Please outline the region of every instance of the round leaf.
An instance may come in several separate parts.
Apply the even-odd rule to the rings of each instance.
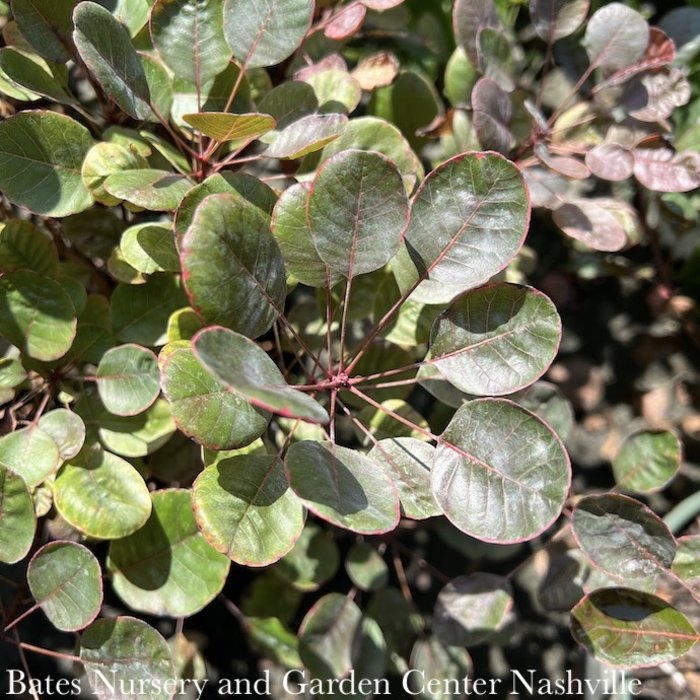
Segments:
[[[226,0],[224,7],[224,31],[227,42],[239,62],[250,68],[271,66],[279,63],[291,55],[303,40],[311,24],[314,10],[314,0],[276,0],[272,5],[265,0]]]
[[[43,415],[38,422],[38,426],[42,431],[50,436],[57,445],[61,459],[66,460],[75,457],[80,451],[83,445],[86,433],[85,426],[80,416],[67,409],[56,409]]]
[[[270,357],[253,341],[228,329],[216,327],[202,329],[192,340],[195,355],[213,376],[233,390],[243,395],[255,406],[289,417],[297,417],[311,422],[326,423],[330,420],[325,409],[310,396],[287,385],[284,377]]]
[[[321,149],[329,143],[338,138],[348,121],[345,115],[337,114],[306,115],[285,127],[265,152],[267,157],[282,159],[297,159]]]
[[[270,115],[257,113],[245,114],[234,114],[211,112],[199,112],[201,113],[183,115],[183,120],[203,134],[220,142],[224,142],[241,139],[257,138],[275,128],[276,122]]]
[[[137,345],[130,344],[113,348],[107,351],[102,358],[96,372],[98,391],[105,408],[112,413],[123,416],[135,415],[144,411],[154,403],[160,391],[158,366],[156,357],[152,351]]]
[[[0,332],[9,341],[30,357],[43,361],[57,360],[68,352],[75,338],[77,329],[77,321],[75,309],[69,296],[57,282],[33,271],[23,270],[4,274],[0,280]]]
[[[85,448],[81,454],[69,463],[65,464],[56,478],[54,489],[55,504],[61,516],[74,527],[89,536],[104,539],[116,539],[127,536],[144,525],[151,513],[151,502],[148,489],[140,474],[128,462],[108,452]]]
[[[205,607],[223,588],[230,566],[230,561],[209,545],[198,528],[193,513],[190,491],[173,489],[151,493],[153,507],[150,518],[143,527],[128,537],[114,541],[110,545],[107,566],[112,575],[112,586],[122,600],[133,609],[150,614],[183,617],[191,615]]]
[[[622,582],[639,581],[654,581],[659,574],[671,568],[676,550],[675,540],[662,520],[640,502],[626,496],[613,495],[589,496],[578,501],[573,516],[573,533],[581,548],[589,559],[609,576]]]
[[[80,642],[80,657],[93,692],[99,700],[111,700],[121,693],[120,688],[139,687],[139,683],[146,683],[147,692],[139,696],[149,700],[170,700],[173,694],[166,689],[175,676],[170,650],[166,642],[157,631],[141,620],[125,616],[112,619],[102,619],[95,622],[82,634]]]
[[[84,158],[93,144],[91,136],[86,128],[69,117],[46,111],[31,111],[20,113],[0,123],[0,190],[14,203],[25,207],[34,213],[54,217],[64,217],[87,209],[92,203],[92,197],[82,182],[81,169]]]
[[[156,0],[151,13],[150,27],[153,43],[163,61],[178,77],[203,85],[211,80],[225,69],[231,57],[231,52],[225,41],[223,31],[223,0]]]
[[[111,195],[105,190],[104,185],[106,178],[115,173],[132,169],[147,168],[148,164],[144,157],[134,150],[115,143],[105,142],[99,142],[88,151],[81,170],[83,182],[97,202],[110,206],[114,206],[121,203],[120,199]]]
[[[302,622],[299,634],[299,654],[306,667],[318,678],[341,678],[349,672],[353,664],[352,654],[356,639],[361,627],[362,613],[356,604],[349,598],[338,593],[331,593],[321,598],[309,611]]]
[[[0,463],[22,477],[30,488],[34,488],[55,472],[60,465],[61,459],[58,446],[51,436],[33,423],[26,427],[7,434],[0,439]]]
[[[453,158],[437,168],[424,180],[413,200],[410,223],[405,236],[409,260],[403,263],[413,266],[413,284],[424,279],[415,296],[416,300],[434,304],[448,302],[459,293],[482,284],[506,266],[521,248],[529,223],[530,209],[527,192],[520,171],[509,161],[496,153],[466,153]]]
[[[349,278],[381,268],[396,254],[407,222],[408,204],[400,174],[393,163],[378,153],[349,150],[335,155],[325,162],[315,177],[307,207],[307,214],[313,240],[320,256],[332,269]]]
[[[95,556],[84,546],[70,542],[55,541],[46,545],[39,550],[30,561],[27,571],[27,581],[31,592],[36,601],[54,626],[63,631],[74,631],[82,628],[91,623],[100,611],[103,597],[101,568]]]
[[[561,321],[554,305],[545,295],[529,287],[503,283],[494,283],[459,296],[435,322],[431,333],[430,362],[435,364],[441,375],[462,392],[475,395],[508,395],[531,384],[543,374],[556,356],[561,335]]]
[[[689,585],[696,595],[700,595],[700,535],[682,537],[677,540],[677,550],[672,567],[673,573]]]
[[[149,275],[155,272],[180,272],[180,265],[171,226],[147,223],[133,226],[125,230],[120,241],[120,250],[125,261],[133,268],[144,274]]]
[[[319,517],[340,527],[363,534],[380,534],[393,530],[398,523],[400,511],[397,489],[392,481],[371,459],[355,450],[321,442],[301,441],[292,445],[287,454],[287,464],[291,486],[307,507]]]
[[[193,485],[193,502],[197,523],[207,539],[215,548],[239,564],[250,566],[265,566],[278,560],[292,549],[304,526],[304,508],[291,489],[282,462],[274,456],[242,455],[220,461],[202,472]]]
[[[142,120],[150,116],[151,110],[149,105],[150,97],[149,88],[141,61],[132,44],[128,31],[114,16],[110,11],[94,2],[82,2],[74,9],[73,18],[75,27],[73,38],[81,58],[91,73],[95,76],[107,95],[125,112],[135,119]]]
[[[476,573],[458,577],[444,587],[438,596],[433,617],[434,632],[443,643],[455,646],[468,646],[479,644],[500,628],[513,604],[512,590],[509,579],[489,573]]]
[[[283,261],[277,244],[270,230],[268,218],[253,206],[230,194],[214,194],[209,196],[198,206],[191,224],[181,244],[181,257],[184,280],[194,308],[211,324],[224,324],[245,335],[256,337],[268,331],[282,308],[286,294],[286,278]]]
[[[529,7],[535,33],[550,44],[575,32],[583,23],[587,16],[591,0],[530,0]]]
[[[270,418],[269,413],[251,405],[245,397],[228,389],[227,385],[217,380],[202,366],[193,353],[190,342],[177,342],[164,347],[159,357],[162,387],[170,405],[174,419],[180,430],[205,446],[217,450],[233,449],[247,445],[264,433]]]
[[[36,519],[32,497],[23,478],[0,464],[0,562],[12,564],[22,560],[30,550],[33,541],[36,528]]]
[[[624,442],[613,459],[613,471],[616,482],[621,488],[643,493],[656,491],[664,487],[676,474],[680,467],[682,456],[682,446],[679,440],[673,433],[666,431],[642,431],[629,436]]]
[[[346,558],[345,565],[348,575],[355,586],[362,590],[369,591],[384,587],[388,583],[389,573],[388,566],[375,547],[365,543],[356,543],[351,548]]]
[[[425,679],[436,679],[448,681],[472,676],[472,663],[468,653],[463,649],[442,644],[435,636],[427,639],[420,639],[415,642],[410,657],[410,667],[420,672],[416,676],[412,675],[408,677],[409,686],[413,692],[426,700],[451,700],[457,696],[448,692],[442,685],[439,689],[428,692],[425,686]]]
[[[317,590],[335,575],[340,564],[340,556],[337,544],[330,534],[314,524],[307,524],[294,546],[274,567],[273,571],[290,584],[297,590],[305,592],[311,592]]]
[[[697,632],[686,618],[665,601],[652,595],[628,589],[600,589],[582,599],[572,611],[571,631],[574,637],[588,652],[608,665],[619,668],[635,668],[653,666],[675,659],[689,651],[699,639]]]
[[[435,447],[423,441],[412,437],[399,437],[380,440],[367,455],[375,462],[382,467],[395,483],[397,487],[403,513],[407,518],[422,519],[442,514],[433,497],[430,486],[430,470],[434,459]]]
[[[104,182],[104,189],[114,197],[128,202],[136,206],[153,211],[171,211],[176,209],[193,184],[186,177],[162,170],[152,169],[139,169],[117,172],[108,176]]]
[[[449,520],[462,531],[482,541],[506,544],[531,539],[549,527],[560,514],[569,490],[571,475],[569,459],[558,437],[539,418],[507,400],[483,399],[468,402],[458,409],[439,441],[431,472],[432,489],[436,500]]]
[[[593,66],[616,70],[630,66],[642,56],[648,44],[649,36],[649,26],[640,13],[618,2],[613,2],[597,10],[591,17],[587,25],[583,43]]]

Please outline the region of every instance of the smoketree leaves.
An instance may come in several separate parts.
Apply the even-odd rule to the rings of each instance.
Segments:
[[[356,451],[324,442],[303,441],[293,444],[290,448],[286,459],[292,487],[308,508],[319,517],[340,527],[364,534],[378,534],[392,530],[399,521],[399,503],[397,490],[393,483],[370,458]]]
[[[149,519],[143,527],[128,537],[113,541],[110,546],[107,567],[112,575],[112,585],[119,596],[133,609],[152,614],[179,617],[189,616],[203,608],[222,590],[231,563],[207,542],[197,526],[192,509],[191,496],[188,490],[174,489],[151,494],[153,508]]]
[[[582,25],[588,13],[590,0],[530,0],[529,8],[535,31],[543,39],[551,43],[570,35]]]
[[[32,497],[23,478],[11,470],[0,464],[0,562],[11,564],[19,561],[25,557],[33,542],[36,526],[36,519]]]
[[[560,441],[550,428],[529,412],[506,400],[482,399],[466,403],[457,411],[439,440],[431,472],[432,490],[437,502],[450,521],[463,532],[487,542],[508,543],[531,539],[548,527],[559,516],[569,490],[570,470],[568,457]]]
[[[218,550],[239,564],[250,566],[263,566],[275,562],[292,549],[304,526],[304,510],[301,502],[290,488],[288,478],[282,463],[276,456],[242,455],[221,460],[204,471],[195,482],[193,489],[193,503],[198,524],[208,541]]]
[[[32,595],[54,626],[63,631],[74,631],[85,627],[92,622],[97,615],[102,605],[102,575],[99,563],[93,554],[84,546],[70,542],[51,542],[40,549],[30,561],[27,572],[27,581]]]
[[[636,11],[620,3],[614,2],[603,7],[593,14],[587,25],[583,43],[593,66],[612,70],[622,69],[632,64],[643,55],[648,43],[649,28],[645,19]]]
[[[109,97],[113,99],[121,109],[134,118],[140,120],[147,119],[151,112],[149,104],[150,96],[148,84],[141,61],[132,44],[127,30],[108,10],[93,2],[82,2],[76,8],[73,15],[75,29],[73,36],[78,52],[89,69],[97,79]]]
[[[512,393],[534,382],[549,367],[557,352],[561,331],[561,322],[553,304],[546,296],[530,288],[502,283],[495,283],[467,293],[454,301],[443,315],[436,320],[431,333],[431,359],[443,377],[464,393],[479,395],[502,395]]]
[[[56,217],[64,217],[87,209],[92,203],[92,197],[82,182],[81,171],[82,163],[93,142],[87,129],[69,117],[46,111],[31,111],[18,114],[0,123],[0,188],[11,201],[38,214]]]
[[[314,9],[314,0],[277,0],[273,2],[266,0],[227,0],[224,4],[224,31],[227,42],[239,62],[246,65],[250,68],[272,66],[288,58],[300,44],[310,26]]]
[[[667,431],[643,431],[631,435],[626,439],[613,459],[613,471],[616,482],[623,489],[639,492],[649,492],[661,489],[672,479],[680,468],[682,449],[680,441],[674,434]]]
[[[269,220],[259,209],[230,194],[214,194],[205,198],[197,208],[192,222],[181,244],[181,257],[185,284],[193,305],[208,323],[225,325],[250,337],[256,337],[268,330],[279,313],[286,295],[286,285],[284,264],[277,244],[270,230]],[[223,279],[228,280],[228,284],[222,284]]]
[[[621,588],[599,590],[585,597],[572,611],[571,627],[574,638],[592,654],[609,665],[620,668],[630,668],[652,666],[677,658],[690,650],[698,640],[698,634],[686,617],[660,598],[633,590]]]
[[[414,299],[428,303],[446,303],[459,293],[483,283],[505,266],[520,249],[529,223],[529,202],[520,171],[509,161],[495,153],[467,153],[455,157],[437,168],[425,178],[413,200],[410,223],[405,235],[407,253],[398,261],[412,283],[410,287],[417,286]]]
[[[386,264],[397,252],[408,215],[408,205],[400,174],[392,162],[377,153],[349,150],[330,157],[315,176],[307,207],[307,214],[313,240],[320,257],[332,269],[349,278],[378,269]]]

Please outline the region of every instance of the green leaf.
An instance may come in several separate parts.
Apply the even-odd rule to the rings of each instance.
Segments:
[[[155,272],[179,272],[180,268],[179,258],[175,245],[172,227],[168,225],[153,223],[145,223],[132,226],[125,230],[120,241],[120,248],[123,258],[129,265],[143,274],[149,275]]]
[[[482,541],[506,544],[532,539],[551,525],[560,514],[568,494],[571,477],[569,459],[558,437],[540,420],[521,407],[502,399],[482,399],[466,403],[457,411],[439,440],[431,472],[431,480],[434,497],[450,521],[462,531]]]
[[[275,119],[277,124],[275,132],[268,134],[261,140],[268,143],[272,141],[280,131],[302,117],[312,114],[317,110],[318,104],[312,87],[307,83],[299,81],[291,80],[276,86],[266,94],[258,104],[259,110],[264,113],[269,114]]]
[[[12,0],[12,12],[22,36],[44,57],[53,61],[64,62],[70,59],[70,39],[72,27],[72,13],[77,0]]]
[[[349,278],[381,268],[396,254],[407,222],[408,204],[400,174],[392,162],[377,153],[349,150],[336,155],[325,162],[315,177],[307,207],[308,220],[313,240],[320,257],[332,269]]]
[[[56,113],[39,110],[19,113],[0,123],[0,188],[13,203],[25,207],[34,213],[54,217],[64,217],[84,210],[91,206],[93,198],[82,183],[81,168],[84,159],[93,142],[87,129],[72,119]]]
[[[305,82],[312,86],[321,113],[351,113],[356,109],[362,99],[362,90],[357,80],[348,72],[344,69],[332,69],[315,72],[305,78]]]
[[[529,8],[534,30],[541,38],[551,44],[575,32],[583,23],[587,17],[590,4],[590,0],[530,0]]]
[[[226,0],[224,7],[224,31],[227,42],[239,62],[250,68],[271,66],[280,63],[291,55],[302,42],[311,24],[314,10],[314,0],[276,0],[273,5],[265,0]]]
[[[297,159],[322,149],[329,143],[337,139],[348,122],[347,117],[340,114],[329,114],[325,115],[310,115],[304,116],[282,129],[274,141],[265,151],[265,155],[272,158],[285,159]]]
[[[556,356],[561,336],[561,321],[554,305],[544,294],[529,287],[497,282],[466,293],[454,300],[448,308],[434,323],[431,335],[430,360],[445,379],[462,392],[474,395],[505,395],[519,390],[532,383],[546,371]]]
[[[189,490],[172,489],[151,493],[153,508],[149,519],[144,526],[128,537],[111,542],[106,567],[111,574],[113,589],[131,609],[155,615],[174,617],[184,617],[194,614],[210,603],[223,587],[230,567],[230,561],[208,544],[195,522]]]
[[[12,564],[22,560],[28,553],[33,542],[36,528],[36,519],[32,497],[23,478],[0,463],[0,561],[5,563]]]
[[[81,172],[83,183],[97,202],[110,206],[114,206],[121,203],[121,199],[113,196],[107,192],[104,186],[105,179],[113,174],[128,170],[147,168],[149,163],[137,151],[115,143],[107,142],[99,142],[89,150],[82,165]]]
[[[286,189],[280,196],[275,207],[271,224],[272,231],[279,245],[287,269],[300,283],[315,287],[332,287],[343,278],[340,274],[331,270],[320,257],[314,244],[306,216],[306,212],[309,195],[309,187],[301,182]]]
[[[484,283],[508,264],[521,248],[529,224],[530,208],[527,192],[520,172],[514,164],[496,153],[465,153],[448,160],[427,176],[413,199],[410,223],[405,235],[407,252],[400,264],[413,270],[409,289],[421,282],[413,297],[418,301],[435,304],[448,302],[458,294]]]
[[[691,650],[699,638],[691,623],[684,616],[665,601],[653,595],[623,588],[598,590],[583,598],[572,611],[571,629],[574,639],[591,654],[608,665],[618,668],[634,668],[655,666],[675,659]]]
[[[353,149],[365,151],[375,151],[384,155],[395,164],[402,176],[407,193],[411,193],[418,181],[424,177],[424,170],[421,162],[406,139],[396,126],[380,118],[368,116],[351,119],[347,124],[338,138],[325,147],[322,155],[323,161],[344,150]]]
[[[201,133],[220,142],[224,142],[242,139],[250,139],[257,138],[275,128],[276,123],[273,117],[267,114],[256,113],[244,114],[235,114],[211,112],[201,112],[199,113],[183,115],[184,121]]]
[[[73,14],[74,27],[73,38],[81,58],[104,90],[106,95],[116,103],[122,110],[135,119],[142,120],[146,119],[151,115],[149,87],[141,61],[132,44],[128,31],[108,10],[93,2],[81,2],[76,8]]]
[[[511,400],[532,412],[553,428],[554,432],[565,442],[574,428],[574,413],[570,402],[557,386],[543,381],[539,381],[526,389],[510,396]]]
[[[140,683],[146,682],[147,693],[138,695],[146,700],[171,700],[173,694],[166,689],[175,677],[170,650],[166,642],[158,632],[143,621],[130,617],[122,616],[112,619],[102,619],[95,622],[82,634],[80,642],[80,655],[90,687],[99,700],[112,700],[119,688],[138,688]]]
[[[101,402],[98,395],[91,393],[84,393],[76,405],[75,410],[83,419],[90,435],[96,434],[100,441],[111,451],[126,457],[142,457],[154,452],[164,445],[172,436],[176,429],[167,401],[159,399],[144,412],[135,416],[118,416],[108,412]]]
[[[38,428],[50,436],[57,445],[61,460],[67,460],[76,456],[82,448],[85,439],[86,431],[85,426],[80,416],[67,409],[56,409],[43,415],[38,422]]]
[[[30,357],[43,361],[59,360],[70,348],[76,335],[77,323],[76,314],[71,299],[58,283],[35,272],[25,271],[7,272],[0,280],[0,332],[9,341]]]
[[[419,672],[408,677],[409,686],[413,693],[424,700],[452,700],[458,698],[459,694],[449,693],[448,683],[437,683],[429,684],[424,681],[435,679],[442,681],[448,681],[472,676],[472,663],[468,653],[463,648],[446,646],[436,637],[432,636],[426,639],[420,639],[416,641],[411,652],[410,661],[410,668]]]
[[[218,450],[234,449],[247,445],[265,432],[270,419],[270,414],[251,405],[245,397],[228,389],[227,385],[214,378],[195,357],[190,342],[175,342],[164,347],[159,356],[159,363],[163,390],[170,404],[174,419],[180,430],[208,448]]]
[[[151,13],[150,27],[153,43],[163,61],[174,74],[191,82],[203,85],[213,79],[226,68],[231,57],[231,52],[224,38],[223,27],[223,0],[157,0]]]
[[[458,46],[453,53],[446,66],[444,79],[445,83],[444,94],[449,100],[453,107],[471,107],[471,94],[479,75],[478,71],[471,63],[464,48]]]
[[[389,573],[388,567],[382,556],[377,552],[376,548],[366,543],[356,543],[351,548],[347,555],[345,562],[345,567],[349,577],[355,586],[364,591],[369,591],[382,588],[388,583]]]
[[[142,527],[151,513],[151,502],[148,489],[141,475],[129,463],[113,454],[97,449],[86,447],[78,456],[62,467],[54,483],[54,500],[56,507],[63,518],[82,533],[100,539],[117,539],[128,535]]]
[[[282,309],[286,293],[286,278],[283,261],[277,244],[270,230],[269,219],[255,207],[230,194],[214,194],[206,197],[197,208],[192,222],[181,244],[181,258],[184,281],[193,306],[209,324],[224,324],[245,335],[256,337],[268,331]],[[227,284],[222,284],[222,279],[228,280]]]
[[[239,196],[247,202],[261,210],[265,215],[270,215],[277,200],[277,196],[274,191],[255,177],[242,173],[235,173],[226,172],[210,176],[205,181],[191,189],[185,197],[176,213],[174,228],[178,245],[192,223],[197,208],[209,194],[230,194]]]
[[[27,582],[33,597],[55,627],[63,631],[74,631],[84,628],[94,620],[101,608],[103,597],[101,567],[95,556],[84,546],[70,542],[55,541],[43,546],[30,561],[27,571]]]
[[[612,71],[621,69],[634,64],[643,54],[649,42],[649,27],[643,16],[633,9],[617,1],[603,6],[593,14],[587,24],[583,44],[588,54],[591,65],[597,68],[604,68]]]
[[[147,23],[154,0],[96,0],[102,5],[109,8],[118,21],[126,26],[131,36],[135,38]]]
[[[136,206],[155,211],[172,211],[177,209],[184,197],[194,184],[188,178],[165,171],[153,169],[137,169],[117,172],[107,177],[104,183],[105,190],[114,197],[128,202]]]
[[[432,445],[413,437],[398,437],[381,440],[375,445],[368,455],[374,462],[381,466],[394,482],[398,490],[403,514],[412,519],[423,519],[442,514],[433,497],[430,486],[430,470],[434,459],[435,449]]]
[[[156,356],[151,350],[134,344],[128,344],[113,348],[107,351],[100,361],[96,374],[98,391],[105,408],[112,413],[122,416],[131,416],[141,413],[154,403],[160,393],[159,374]]]
[[[192,340],[195,355],[213,376],[224,383],[231,389],[245,396],[253,405],[285,416],[298,418],[317,423],[326,423],[330,420],[324,408],[308,395],[289,386],[274,362],[254,341],[220,326],[202,329]]]
[[[255,651],[262,654],[264,658],[270,658],[289,669],[302,667],[302,662],[298,655],[298,641],[296,635],[287,629],[277,617],[266,617],[264,618],[252,618],[247,621],[247,632],[251,645]]]
[[[315,524],[308,523],[290,551],[275,564],[273,571],[299,591],[306,592],[312,592],[317,590],[323,585],[334,577],[340,565],[340,555],[338,547],[330,532],[325,531]]]
[[[164,64],[153,56],[140,52],[139,55],[148,86],[150,97],[151,114],[148,121],[155,122],[160,121],[159,117],[166,121],[169,119],[174,100],[173,81]],[[189,168],[182,167],[187,163],[180,151],[171,144],[162,148],[157,148],[156,135],[152,134],[146,139],[153,139],[154,146],[164,155],[163,151],[167,149],[175,156],[172,160],[165,156],[181,172],[188,172]]]
[[[299,653],[304,665],[318,678],[343,678],[351,669],[353,664],[352,653],[361,628],[362,612],[354,602],[346,596],[338,593],[330,593],[319,599],[309,611],[302,622],[299,633]]]
[[[494,0],[455,0],[453,8],[453,22],[455,38],[458,44],[464,47],[473,65],[478,65],[477,50],[477,40],[479,32],[486,27],[497,27],[501,25]]]
[[[303,441],[292,444],[287,454],[287,468],[289,472],[291,486],[304,503],[315,515],[337,526],[363,534],[380,534],[393,530],[398,523],[400,512],[397,489],[393,482],[371,459],[355,450],[324,442]]]
[[[111,310],[112,327],[117,338],[122,341],[140,343],[152,346],[164,345],[167,341],[167,325],[171,313],[187,304],[187,300],[176,279],[171,275],[159,274],[151,276],[144,285],[119,284],[112,295]]]
[[[53,241],[48,235],[28,221],[20,219],[9,219],[0,229],[0,268],[5,273],[23,269],[32,271],[44,276],[52,277],[58,272],[58,253]]]
[[[438,595],[433,616],[433,631],[444,644],[456,646],[472,646],[484,641],[502,626],[513,604],[513,594],[510,582],[507,578],[488,573],[475,573],[458,577],[445,586]]]
[[[10,47],[0,49],[0,71],[11,81],[20,88],[63,104],[72,104],[76,101],[68,91],[67,82],[68,75],[64,66],[57,64],[49,64],[43,59],[32,54],[28,54]]]
[[[169,319],[167,335],[169,343],[184,340],[190,340],[196,333],[205,326],[198,314],[191,307],[186,307],[172,313]]]
[[[679,440],[673,433],[666,431],[640,431],[627,437],[615,456],[612,465],[616,483],[620,488],[643,493],[647,493],[660,490],[670,482],[680,469],[682,454],[682,446]]]
[[[275,562],[291,550],[303,529],[305,516],[303,506],[290,487],[283,463],[275,456],[243,455],[222,460],[202,472],[193,485],[193,505],[197,522],[205,537],[214,547],[237,563],[248,566],[264,566]]]
[[[515,75],[518,70],[518,61],[520,54],[510,41],[505,33],[498,29],[487,26],[478,33],[478,45],[479,67],[484,76],[497,82],[505,91],[510,92],[515,89]]]
[[[667,571],[671,568],[676,550],[675,540],[662,520],[640,502],[626,496],[611,494],[599,496],[588,496],[578,501],[573,516],[573,533],[580,547],[593,564],[615,580],[625,583],[635,581],[653,583],[659,574]]]
[[[88,295],[85,309],[78,319],[78,326],[75,340],[71,348],[70,356],[75,359],[97,364],[106,350],[115,344],[114,338],[111,331],[109,302],[103,295]]]
[[[7,434],[0,439],[0,464],[22,477],[31,489],[44,481],[58,469],[62,461],[58,447],[50,435],[35,424],[30,425]]]

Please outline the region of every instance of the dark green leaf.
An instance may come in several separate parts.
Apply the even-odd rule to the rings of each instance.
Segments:
[[[0,228],[0,268],[5,273],[23,269],[32,271],[45,276],[52,277],[58,272],[58,255],[57,250],[52,240],[48,235],[28,221],[20,219],[9,219]]]
[[[16,563],[24,558],[30,550],[33,541],[36,528],[36,519],[32,497],[23,478],[0,464],[0,561],[10,564]]]

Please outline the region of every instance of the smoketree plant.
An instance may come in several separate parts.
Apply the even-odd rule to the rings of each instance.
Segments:
[[[691,612],[698,599],[698,536],[674,537],[683,523],[664,522],[649,499],[676,478],[684,457],[674,429],[635,429],[613,454],[608,486],[577,476],[565,447],[574,419],[565,391],[544,378],[561,349],[562,321],[551,296],[529,285],[536,258],[527,233],[541,226],[588,261],[639,247],[653,252],[665,276],[657,290],[674,309],[683,334],[698,340],[694,317],[663,257],[664,210],[691,212],[700,163],[690,101],[697,40],[684,41],[683,19],[671,14],[659,28],[630,6],[610,2],[592,11],[587,0],[469,1],[434,3],[369,0],[339,3],[304,0],[13,0],[2,7],[0,162],[0,325],[4,354],[0,367],[4,435],[0,440],[0,559],[3,563],[3,644],[75,662],[74,671],[98,698],[120,697],[104,678],[126,684],[148,678],[148,697],[172,697],[180,681],[207,678],[206,650],[188,630],[188,618],[210,607],[231,611],[260,670],[275,678],[315,679],[317,696],[334,694],[322,682],[348,678],[462,678],[472,673],[468,650],[517,637],[519,575],[537,575],[533,604],[601,663],[623,669],[666,664],[690,652],[698,639]],[[424,545],[441,538],[468,563],[445,575]],[[24,627],[41,616],[58,631],[47,647],[24,641]],[[410,685],[425,699],[452,695]],[[699,10],[683,16],[697,27]],[[678,604],[663,593],[677,588]]]

